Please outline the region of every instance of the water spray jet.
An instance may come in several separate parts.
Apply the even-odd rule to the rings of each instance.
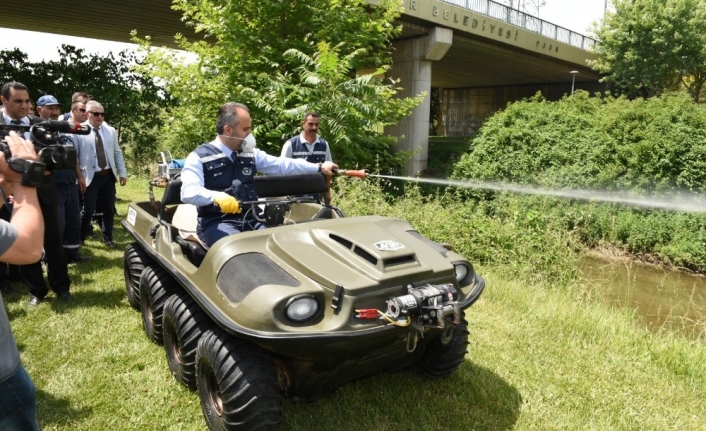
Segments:
[[[363,178],[369,177],[439,185],[495,191],[504,191],[522,194],[548,196],[589,201],[614,203],[637,207],[670,210],[688,212],[706,212],[706,197],[684,192],[662,197],[656,196],[651,197],[637,195],[626,192],[612,192],[592,190],[572,189],[558,190],[546,189],[530,186],[498,182],[441,179],[370,174],[366,170],[358,171],[343,170],[339,169],[338,173],[354,177]]]

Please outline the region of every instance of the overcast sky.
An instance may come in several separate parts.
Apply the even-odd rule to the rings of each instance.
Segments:
[[[539,9],[539,18],[581,34],[589,35],[588,29],[594,21],[600,21],[603,17],[604,12],[606,5],[606,0],[545,0],[546,4]]]
[[[54,35],[0,28],[0,50],[19,48],[28,55],[30,61],[58,60],[57,48],[64,44],[72,45],[83,49],[89,54],[94,53],[105,54],[111,51],[115,53],[132,48],[136,45],[58,35]],[[605,5],[605,0],[545,0],[546,4],[539,9],[539,18],[581,34],[588,35],[588,29],[593,21],[599,21],[603,16]]]

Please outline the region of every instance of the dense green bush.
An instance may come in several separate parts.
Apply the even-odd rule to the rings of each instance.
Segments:
[[[629,100],[622,98],[596,98],[580,91],[557,102],[547,102],[539,96],[512,104],[489,119],[472,142],[472,152],[464,155],[454,168],[453,178],[526,184],[546,189],[583,189],[601,191],[628,191],[650,197],[668,196],[678,192],[703,193],[706,189],[706,106],[695,104],[685,94],[675,94],[647,100]],[[516,210],[526,217],[539,213],[589,247],[612,245],[638,256],[647,256],[701,272],[706,272],[706,216],[701,213],[688,214],[675,211],[639,209],[616,204],[589,203],[565,199],[516,196]],[[508,211],[507,201],[487,192],[472,191],[463,193],[470,200],[484,199],[495,215]]]
[[[488,119],[472,143],[473,152],[464,156],[454,169],[454,178],[492,179],[554,187],[574,187],[607,190],[671,191],[676,190],[703,191],[706,186],[706,106],[695,104],[684,94],[669,95],[659,98],[632,101],[622,98],[596,98],[578,90],[574,95],[555,102],[544,101],[540,96],[515,103]]]

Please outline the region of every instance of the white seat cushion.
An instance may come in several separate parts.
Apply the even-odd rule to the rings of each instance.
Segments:
[[[185,239],[188,240],[200,242],[197,235],[197,227],[198,221],[197,206],[190,204],[179,204],[176,209],[172,220],[172,224],[178,231],[180,236]]]

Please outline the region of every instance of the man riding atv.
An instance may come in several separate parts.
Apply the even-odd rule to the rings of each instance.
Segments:
[[[310,163],[305,160],[275,157],[255,148],[256,142],[251,132],[252,126],[248,107],[240,103],[230,102],[222,105],[219,110],[216,127],[217,135],[213,142],[203,144],[189,154],[181,173],[182,186],[180,199],[185,203],[192,204],[198,207],[198,237],[207,248],[223,237],[244,231],[258,230],[265,227],[255,216],[256,207],[243,213],[240,202],[257,200],[258,196],[254,186],[254,177],[258,171],[273,175],[288,175],[320,172],[330,176],[338,166],[330,161],[319,164]]]

